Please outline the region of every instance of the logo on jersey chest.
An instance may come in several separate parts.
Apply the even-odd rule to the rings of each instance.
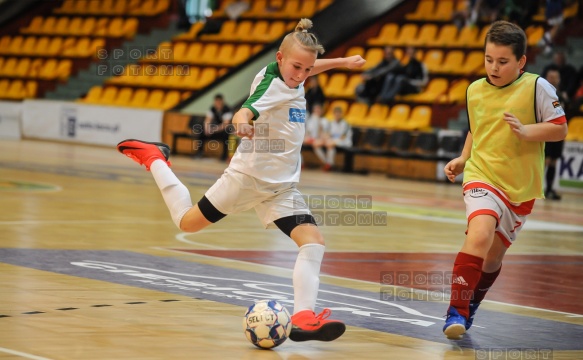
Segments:
[[[306,110],[304,109],[300,109],[290,108],[289,111],[289,122],[305,123],[306,114]]]

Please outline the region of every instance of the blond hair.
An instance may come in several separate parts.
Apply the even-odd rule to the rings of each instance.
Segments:
[[[310,19],[302,18],[296,26],[294,31],[286,35],[283,40],[280,46],[279,50],[283,52],[291,47],[295,44],[307,50],[316,52],[320,54],[324,54],[324,48],[319,42],[316,35],[307,31],[312,28],[313,24]]]

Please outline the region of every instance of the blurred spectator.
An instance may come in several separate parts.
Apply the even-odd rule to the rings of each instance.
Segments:
[[[230,20],[236,20],[244,13],[250,8],[249,2],[242,0],[236,0],[226,5],[225,10],[226,15],[228,16]]]
[[[557,194],[553,188],[556,174],[556,164],[558,159],[562,156],[564,141],[560,141],[556,142],[545,142],[545,155],[546,177],[546,183],[545,198],[551,200],[560,200],[561,196]],[[560,89],[561,77],[558,66],[553,66],[548,68],[544,76],[547,81],[557,89]],[[564,96],[560,91],[557,91],[557,95],[561,106],[565,109],[566,107]]]
[[[311,145],[316,141],[321,138],[327,129],[328,120],[323,116],[323,105],[320,103],[313,103],[312,110],[309,115],[306,119],[304,144]]]
[[[548,30],[544,34],[538,45],[545,48],[543,52],[546,55],[550,55],[553,51],[554,43],[561,28],[564,20],[563,15],[563,7],[562,0],[546,0],[545,5],[545,17],[547,22]]]
[[[323,164],[323,170],[328,171],[333,169],[336,151],[336,147],[352,147],[352,128],[344,118],[343,110],[339,106],[333,109],[334,120],[327,122],[326,130],[323,137],[313,142],[314,152]],[[326,147],[326,153],[324,153],[323,147]]]
[[[231,123],[233,115],[232,111],[228,105],[226,105],[222,94],[216,94],[214,98],[213,104],[207,113],[204,122],[203,129],[200,135],[200,147],[197,155],[202,156],[205,142],[210,140],[219,141],[222,143],[222,151],[221,160],[225,161],[228,156],[228,147],[229,133],[228,128]]]
[[[546,73],[550,67],[556,66],[559,70],[561,79],[560,86],[558,90],[566,94],[567,101],[572,98],[577,90],[578,85],[578,74],[576,69],[571,65],[567,63],[565,53],[561,51],[557,51],[553,56],[552,63],[547,65],[543,70],[541,75],[546,78]]]
[[[483,20],[487,23],[493,22],[499,18],[499,14],[501,9],[504,4],[504,0],[471,0],[469,5],[470,5],[468,24],[470,26],[475,26],[478,22]]]
[[[325,95],[320,85],[319,80],[317,76],[310,76],[307,81],[308,85],[305,92],[306,106],[308,113],[312,113],[314,104],[320,104],[320,106],[323,106],[325,102]]]
[[[394,49],[390,46],[384,47],[384,57],[378,65],[362,73],[363,82],[356,89],[357,101],[364,102],[370,105],[376,100],[379,94],[385,78],[387,74],[400,68],[401,65],[398,59],[394,56]]]
[[[416,51],[414,47],[407,47],[405,56],[408,60],[407,64],[386,75],[377,102],[384,103],[391,103],[396,95],[403,95],[420,93],[427,83],[429,78],[428,71],[424,64],[416,58]]]
[[[505,0],[504,14],[507,18],[508,21],[515,23],[522,28],[525,29],[531,24],[532,17],[537,13],[539,6],[539,2],[530,0]]]

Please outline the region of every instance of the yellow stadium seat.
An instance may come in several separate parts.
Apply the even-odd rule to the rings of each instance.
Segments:
[[[10,83],[11,82],[7,79],[0,79],[0,98],[6,98],[6,96]]]
[[[350,106],[344,117],[350,125],[356,126],[361,123],[365,121],[368,110],[368,105],[364,103],[354,102]]]
[[[461,80],[452,81],[448,93],[441,96],[437,99],[441,103],[464,103],[466,99],[466,92],[470,82],[466,79],[459,79]]]
[[[20,29],[20,32],[24,34],[32,33],[33,34],[40,33],[44,19],[42,16],[35,16],[31,21],[29,25],[25,27]]]
[[[4,54],[8,53],[8,49],[10,45],[12,40],[11,36],[5,35],[0,38],[0,54]]]
[[[91,35],[96,36],[104,36],[104,37],[108,35],[108,31],[109,27],[108,26],[110,19],[106,17],[102,17],[97,19],[92,33]]]
[[[408,20],[428,20],[432,17],[434,9],[434,0],[421,0],[418,4],[415,12],[406,14],[405,17]]]
[[[232,66],[236,66],[248,59],[251,55],[251,46],[247,44],[239,44],[236,48],[233,55],[231,63]]]
[[[484,69],[484,65],[485,59],[483,51],[476,50],[469,53],[468,54],[462,66],[459,71],[460,74],[468,74],[466,75],[475,74],[481,74]]]
[[[204,26],[204,22],[200,21],[191,25],[189,31],[178,35],[173,38],[176,40],[184,40],[188,39],[192,40],[196,38]]]
[[[319,0],[318,3],[317,7],[318,11],[321,11],[330,5],[333,1],[334,0]]]
[[[222,44],[217,52],[214,63],[217,65],[222,66],[232,66],[232,63],[235,47],[233,44]]]
[[[7,50],[8,54],[17,54],[15,55],[21,54],[22,46],[23,46],[24,38],[21,36],[16,36],[14,37],[13,37]]]
[[[187,57],[187,53],[189,44],[183,41],[179,42],[175,42],[173,45],[172,49],[171,58],[170,60],[174,62],[187,62],[188,58]]]
[[[34,54],[38,55],[43,56],[48,54],[48,48],[50,44],[51,40],[49,37],[44,36],[39,38],[38,37],[35,45]]]
[[[120,17],[116,17],[112,19],[111,19],[108,25],[107,36],[112,37],[122,37],[123,33],[123,29],[124,19]]]
[[[454,12],[454,0],[440,0],[436,2],[435,11],[432,16],[431,20],[440,21],[450,21]]]
[[[251,7],[244,15],[245,18],[253,18],[262,17],[266,10],[267,5],[266,0],[254,0],[252,3]]]
[[[347,77],[345,73],[335,73],[330,76],[327,85],[322,89],[327,97],[342,97],[346,83]]]
[[[438,49],[433,49],[435,50],[431,50],[427,51],[424,57],[423,62],[424,64],[427,68],[429,72],[438,72],[441,67],[442,67],[443,55],[443,51]]]
[[[25,96],[25,89],[23,81],[19,80],[15,80],[11,81],[8,88],[6,92],[6,97],[10,99],[19,100],[24,98]]]
[[[406,104],[397,104],[391,108],[389,115],[381,125],[382,127],[396,129],[404,125],[407,121],[409,117],[410,111],[410,106]]]
[[[232,37],[227,40],[232,40],[240,42],[246,41],[250,40],[250,38],[252,31],[253,26],[253,22],[248,20],[246,20],[239,22],[239,23],[236,27],[235,31],[233,32]]]
[[[187,69],[189,70],[187,75],[181,77],[179,86],[176,87],[178,87],[187,89],[191,89],[195,90],[199,88],[198,86],[200,73],[200,68],[193,66],[191,66]]]
[[[428,84],[424,90],[418,94],[411,94],[403,96],[399,96],[398,100],[414,102],[422,102],[431,103],[435,101],[442,95],[447,93],[449,83],[447,79],[441,78],[433,78]]]
[[[208,68],[205,68],[201,71],[200,76],[198,80],[198,84],[199,88],[203,88],[212,83],[217,77],[217,71],[216,69],[211,67],[206,67]]]
[[[163,102],[165,93],[161,89],[156,89],[151,91],[147,101],[146,103],[146,107],[151,108],[161,108],[162,102]]]
[[[439,47],[448,47],[455,46],[456,40],[458,36],[458,29],[455,25],[451,24],[442,25],[440,29],[439,33],[436,38],[432,44],[432,46]]]
[[[56,56],[61,53],[62,50],[63,40],[61,37],[52,37],[54,38],[50,38],[50,42],[48,45],[46,49],[46,53],[42,55],[55,56]]]
[[[398,37],[392,39],[388,39],[387,45],[400,46],[406,46],[414,41],[417,35],[418,30],[418,26],[416,24],[406,23],[400,29]]]
[[[17,65],[15,69],[14,70],[13,76],[22,77],[27,77],[31,63],[31,60],[28,58],[23,58],[19,60]]]
[[[396,39],[398,34],[399,29],[399,25],[395,23],[389,23],[383,25],[378,35],[367,40],[367,44],[374,46],[382,46],[388,44],[392,39]]]
[[[68,35],[70,33],[69,18],[67,17],[61,17],[57,19],[51,33],[50,34],[64,35]]]
[[[179,91],[172,90],[174,91],[171,91],[167,92],[161,104],[161,108],[165,110],[171,109],[179,103],[181,99],[181,95]]]
[[[333,110],[338,107],[341,108],[343,113],[346,114],[346,113],[348,109],[348,102],[344,100],[333,100],[328,106],[325,116],[328,119],[333,119]]]
[[[297,14],[298,17],[303,18],[311,18],[314,14],[316,11],[316,0],[304,0],[300,2],[300,8]]]
[[[148,89],[140,88],[135,90],[133,97],[127,105],[133,107],[145,107],[146,103],[149,93]]]
[[[196,60],[198,64],[213,64],[216,60],[216,58],[219,46],[217,43],[206,43],[200,55],[197,60]]]
[[[0,72],[0,75],[9,77],[14,75],[16,68],[18,64],[18,58],[8,58],[4,63],[4,64]]]
[[[423,24],[419,30],[419,35],[410,42],[405,45],[418,46],[433,46],[434,41],[437,35],[438,29],[437,25],[433,24]]]
[[[113,102],[113,105],[124,106],[129,106],[129,104],[133,95],[133,89],[129,87],[124,87],[120,89],[119,90]]]
[[[255,22],[251,31],[247,36],[247,39],[253,41],[263,41],[263,38],[266,38],[268,33],[269,26],[269,22],[264,20],[260,20]]]
[[[42,79],[49,80],[54,79],[56,76],[58,61],[56,58],[50,58],[52,59],[47,59],[43,65],[38,75],[38,77]]]
[[[440,68],[436,71],[440,73],[449,74],[458,74],[463,65],[465,56],[464,52],[459,50],[452,50],[447,53]]]
[[[384,104],[375,103],[370,106],[367,116],[366,123],[372,126],[380,126],[384,122],[387,117],[389,113],[389,106]]]
[[[568,126],[568,132],[567,136],[565,140],[568,141],[578,141],[583,142],[583,116],[575,116],[569,121]]]
[[[118,87],[116,87],[109,86],[104,88],[101,94],[99,101],[100,104],[109,105],[111,105],[115,103],[118,91]]]
[[[461,29],[457,38],[455,42],[450,46],[463,47],[471,47],[475,43],[478,36],[478,29],[475,27],[466,26]]]
[[[56,22],[56,18],[54,16],[50,16],[46,18],[45,18],[39,33],[50,35],[54,34],[54,30]]]
[[[475,48],[483,48],[487,32],[489,31],[489,26],[484,26],[477,36],[474,42],[469,44],[468,43],[468,47]]]
[[[285,22],[281,21],[275,21],[271,23],[271,24],[266,38],[262,39],[265,41],[273,41],[281,37],[284,33],[286,31],[285,26]]]
[[[374,67],[379,64],[379,62],[383,60],[384,56],[384,52],[383,49],[379,48],[371,48],[366,51],[364,58],[366,61],[363,67],[362,66],[362,70],[367,70]]]
[[[139,21],[136,17],[132,17],[126,19],[123,25],[122,32],[123,37],[126,39],[133,39],[136,34],[137,34],[139,25]]]
[[[198,42],[197,42],[189,44],[186,54],[186,62],[192,63],[196,63],[198,58],[202,52],[203,44]]]
[[[59,61],[59,62],[57,66],[55,74],[56,76],[59,80],[63,81],[69,78],[71,73],[72,67],[73,65],[71,60],[66,59]]]
[[[74,14],[87,14],[89,10],[89,2],[90,4],[91,0],[76,0],[75,3],[75,5],[73,11]]]
[[[88,35],[92,32],[91,31],[84,33],[84,26],[85,20],[81,17],[74,17],[70,19],[68,31],[67,33],[71,35]],[[96,20],[93,18],[89,18],[91,19]]]
[[[403,130],[426,130],[431,128],[431,121],[432,111],[430,106],[416,106],[411,112],[409,118],[403,127],[397,128]]]
[[[542,38],[544,34],[544,30],[543,26],[538,26],[532,25],[524,29],[528,39],[527,44],[529,46],[536,46],[538,43]]]
[[[234,20],[226,20],[222,25],[220,31],[216,34],[203,34],[198,37],[202,40],[211,41],[224,41],[233,39],[237,24]]]
[[[356,87],[361,84],[362,80],[361,76],[358,74],[353,74],[353,75],[349,77],[346,83],[342,97],[354,99],[352,98],[355,98]]]

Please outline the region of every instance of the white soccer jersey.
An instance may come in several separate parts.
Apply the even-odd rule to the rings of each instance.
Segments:
[[[240,172],[270,183],[299,182],[301,166],[300,153],[305,133],[306,103],[303,83],[296,88],[289,88],[284,82],[280,74],[277,63],[273,62],[261,70],[256,76],[251,86],[251,95],[242,106],[249,109],[253,112],[255,133],[253,139],[243,138],[230,164],[232,168]]]

